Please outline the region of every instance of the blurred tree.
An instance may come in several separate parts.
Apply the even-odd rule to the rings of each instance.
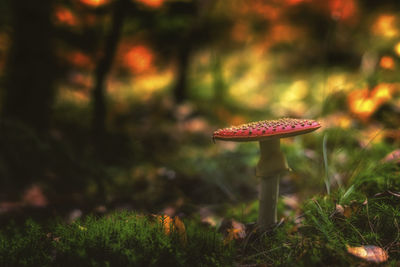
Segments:
[[[146,17],[147,21],[143,25],[147,31],[147,37],[150,43],[159,54],[162,61],[169,62],[173,61],[176,67],[175,76],[175,82],[172,89],[172,95],[176,103],[181,103],[188,99],[188,77],[191,59],[195,53],[201,49],[211,48],[217,42],[225,39],[231,26],[231,18],[214,16],[213,11],[215,6],[218,1],[202,0],[195,0],[193,1],[172,1],[165,3],[163,9],[159,10],[150,14]]]
[[[51,21],[52,8],[53,0],[42,0],[39,5],[36,1],[24,0],[15,0],[11,2],[12,20],[11,24],[12,32],[12,45],[9,53],[6,71],[5,90],[3,99],[3,116],[8,119],[20,121],[30,126],[40,132],[48,129],[52,112],[52,107],[54,96],[54,85],[57,73],[57,69],[54,57],[54,52],[52,42],[52,35],[53,27]]]
[[[95,73],[95,85],[93,91],[93,129],[94,137],[97,143],[96,146],[101,146],[101,142],[105,132],[106,105],[105,102],[105,86],[106,80],[111,68],[116,52],[118,43],[121,37],[123,25],[129,2],[129,0],[117,0],[114,4],[114,9],[112,17],[111,27],[105,41],[104,50],[101,54],[102,55],[97,65]]]
[[[226,33],[229,33],[228,29],[230,25],[227,21],[211,16],[216,1],[191,1],[192,17],[191,22],[183,32],[178,40],[176,57],[177,63],[177,72],[176,81],[173,92],[176,103],[181,103],[188,97],[187,88],[187,80],[190,64],[189,64],[193,54],[200,48],[204,48],[205,46],[209,46],[218,41],[226,37]],[[217,70],[220,65],[218,61],[215,66]]]

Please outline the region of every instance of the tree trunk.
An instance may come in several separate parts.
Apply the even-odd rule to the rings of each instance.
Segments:
[[[189,63],[190,55],[191,48],[189,42],[191,41],[184,41],[178,52],[177,73],[177,78],[173,93],[174,95],[175,101],[178,105],[179,104],[183,102],[187,99],[187,79]]]
[[[13,0],[11,6],[13,16],[12,27],[13,31],[12,44],[6,68],[5,89],[3,99],[3,117],[9,119],[19,121],[27,125],[40,132],[47,130],[49,126],[52,112],[52,106],[54,98],[54,83],[57,73],[57,69],[55,63],[51,38],[53,29],[50,18],[52,9],[52,0],[41,0],[40,2],[28,0]]]
[[[105,98],[107,77],[110,71],[116,52],[119,40],[121,36],[124,19],[125,18],[128,0],[116,0],[112,19],[112,23],[110,31],[107,36],[105,43],[104,50],[95,71],[95,84],[92,97],[93,105],[93,116],[92,125],[93,135],[97,146],[99,146],[106,132],[105,122],[106,120],[106,103]]]

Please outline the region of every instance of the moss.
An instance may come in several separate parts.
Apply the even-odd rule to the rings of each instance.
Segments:
[[[205,230],[192,223],[187,223],[185,233],[187,242],[182,240],[181,233],[173,229],[167,234],[163,225],[156,219],[152,219],[132,213],[123,212],[100,218],[90,216],[83,220],[74,222],[70,224],[60,223],[55,225],[48,234],[36,223],[29,221],[23,229],[14,229],[6,234],[2,231],[0,244],[1,266],[120,266],[230,266],[232,262],[231,250],[223,245],[221,236],[214,231]]]

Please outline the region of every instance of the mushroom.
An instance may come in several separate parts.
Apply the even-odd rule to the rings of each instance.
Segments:
[[[260,145],[260,158],[256,168],[256,176],[261,179],[261,187],[259,199],[259,210],[258,225],[261,230],[265,230],[277,223],[277,202],[279,187],[279,178],[288,170],[286,161],[284,156],[280,149],[280,138],[290,137],[311,132],[321,127],[319,123],[313,120],[285,118],[276,120],[267,120],[249,123],[217,130],[213,134],[213,140],[232,141],[238,142],[259,141]]]

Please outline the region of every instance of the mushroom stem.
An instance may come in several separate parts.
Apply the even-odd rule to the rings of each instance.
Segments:
[[[274,138],[260,142],[260,152],[261,156],[256,168],[256,176],[261,179],[261,187],[259,205],[259,214],[258,223],[261,230],[265,230],[277,223],[277,202],[279,190],[279,178],[287,169],[286,159],[280,149],[280,138]]]

